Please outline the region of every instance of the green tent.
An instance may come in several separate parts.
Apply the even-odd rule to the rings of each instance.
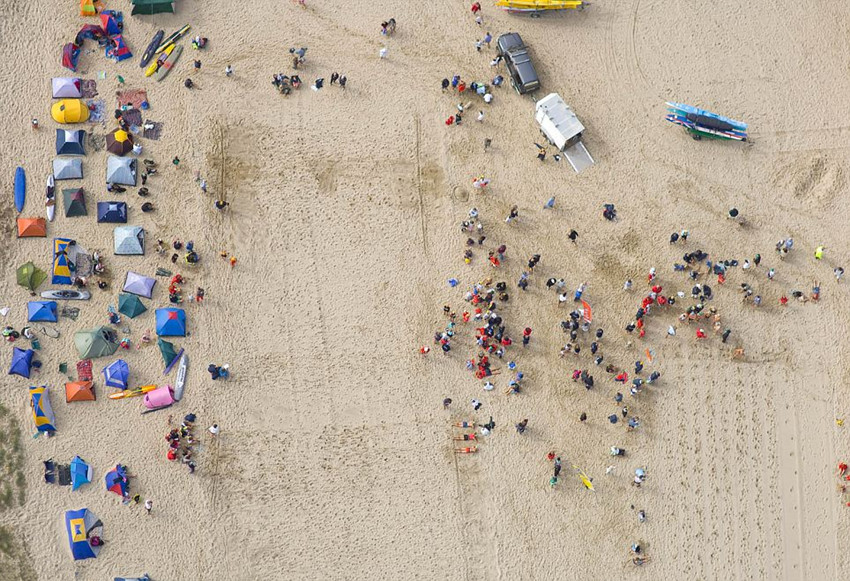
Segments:
[[[24,264],[17,269],[17,283],[32,292],[47,279],[47,274],[34,265],[31,261]]]
[[[135,318],[145,312],[147,309],[138,296],[129,294],[119,294],[118,309],[119,312],[131,318]]]
[[[177,353],[175,349],[173,344],[160,338],[157,340],[157,344],[161,352],[166,369],[172,363],[177,356]]]
[[[76,332],[74,336],[74,343],[82,359],[88,359],[108,356],[114,354],[118,348],[115,332],[108,328],[103,326],[96,329],[86,330]]]
[[[132,0],[133,8],[131,14],[134,15],[140,14],[144,15],[148,15],[160,13],[173,13],[174,11],[173,0]]]
[[[65,217],[71,217],[86,216],[87,212],[84,192],[82,188],[72,188],[70,189],[64,189],[62,192],[64,201],[65,213]]]

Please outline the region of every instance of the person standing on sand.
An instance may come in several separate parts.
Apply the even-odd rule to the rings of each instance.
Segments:
[[[152,507],[153,505],[152,500],[148,499],[144,502],[144,507],[148,515],[151,515]]]
[[[527,429],[528,419],[523,419],[522,421],[516,424],[516,429],[519,434],[523,434],[526,430]]]

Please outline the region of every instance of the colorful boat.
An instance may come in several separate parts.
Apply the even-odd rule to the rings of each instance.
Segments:
[[[703,137],[721,139],[743,141],[747,141],[747,124],[701,109],[686,104],[667,102],[668,112],[665,119],[670,122],[682,126],[697,140]]]
[[[583,0],[497,0],[496,6],[508,12],[515,13],[536,13],[553,10],[577,9],[582,10],[589,4]]]

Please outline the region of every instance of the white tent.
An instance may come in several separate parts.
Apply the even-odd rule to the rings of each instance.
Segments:
[[[150,299],[152,295],[153,290],[156,280],[132,271],[128,271],[123,289],[126,292]]]
[[[54,98],[82,98],[81,85],[81,79],[77,78],[52,78],[52,93]]]
[[[119,255],[144,255],[144,242],[145,238],[144,229],[138,226],[121,226],[114,229],[114,254]]]
[[[106,180],[109,183],[136,186],[136,175],[137,160],[134,158],[125,158],[114,156],[108,156]]]
[[[83,176],[81,159],[77,158],[55,158],[53,161],[53,172],[55,181],[56,180],[81,179]]]

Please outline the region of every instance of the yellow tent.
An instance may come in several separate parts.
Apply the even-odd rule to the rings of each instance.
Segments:
[[[93,0],[80,0],[80,16],[96,16],[97,12],[95,8]]]
[[[84,102],[79,99],[64,99],[59,101],[52,106],[51,113],[54,120],[59,123],[78,123],[87,121],[89,117],[89,110]]]

